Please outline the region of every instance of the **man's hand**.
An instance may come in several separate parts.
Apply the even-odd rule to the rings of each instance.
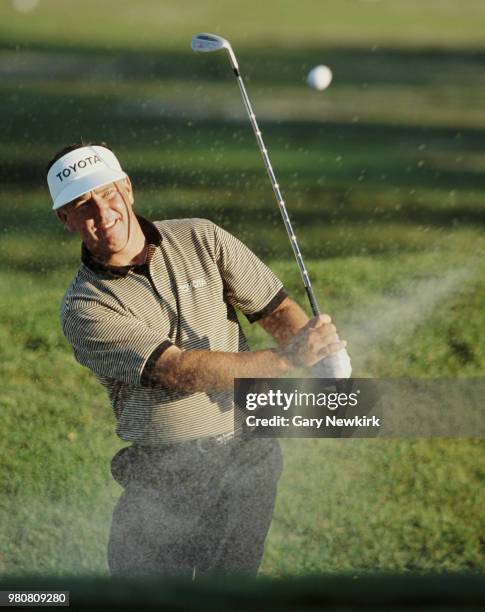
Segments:
[[[296,367],[309,367],[332,354],[345,348],[347,342],[339,340],[336,329],[328,315],[320,315],[313,318],[290,339],[284,346],[277,349],[282,356],[287,359],[290,365]]]
[[[309,323],[309,318],[299,305],[290,298],[286,298],[273,312],[264,319],[259,322],[266,331],[273,336],[281,347],[286,346],[295,335]],[[331,354],[330,356],[320,360],[312,366],[311,371],[312,376],[316,378],[327,378],[331,379],[340,378],[350,378],[352,369],[349,355],[345,349],[341,349]]]

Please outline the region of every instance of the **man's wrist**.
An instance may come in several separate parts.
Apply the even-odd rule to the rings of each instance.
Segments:
[[[284,347],[279,347],[271,349],[275,357],[275,362],[280,374],[284,374],[291,370],[291,369],[295,367],[290,358],[287,352]]]

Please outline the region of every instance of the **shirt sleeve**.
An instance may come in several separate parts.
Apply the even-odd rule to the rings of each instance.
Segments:
[[[141,385],[145,382],[142,377],[145,364],[157,349],[159,354],[172,344],[167,336],[168,330],[159,330],[148,327],[145,323],[134,317],[121,314],[103,305],[92,305],[68,310],[62,322],[63,332],[73,349],[76,360],[98,376],[114,379],[132,385]]]
[[[257,321],[271,313],[283,300],[287,295],[282,283],[270,269],[244,244],[228,232],[214,224],[215,247],[216,261],[225,285],[227,298],[230,303],[241,310],[251,322]]]

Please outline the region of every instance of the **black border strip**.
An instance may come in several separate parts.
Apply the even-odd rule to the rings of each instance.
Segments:
[[[151,387],[158,386],[155,381],[153,375],[153,371],[157,361],[166,349],[174,344],[169,340],[164,340],[160,345],[156,347],[154,351],[152,352],[145,365],[143,371],[141,375],[140,382],[141,386],[146,387]]]
[[[283,286],[278,292],[271,300],[263,309],[256,313],[250,314],[245,315],[248,320],[252,323],[256,322],[272,313],[281,303],[289,295]]]

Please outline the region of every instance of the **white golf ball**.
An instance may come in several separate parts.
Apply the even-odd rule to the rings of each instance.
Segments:
[[[307,81],[310,87],[317,90],[321,91],[326,89],[330,84],[332,80],[333,75],[331,70],[328,66],[320,65],[313,68],[308,74]]]

